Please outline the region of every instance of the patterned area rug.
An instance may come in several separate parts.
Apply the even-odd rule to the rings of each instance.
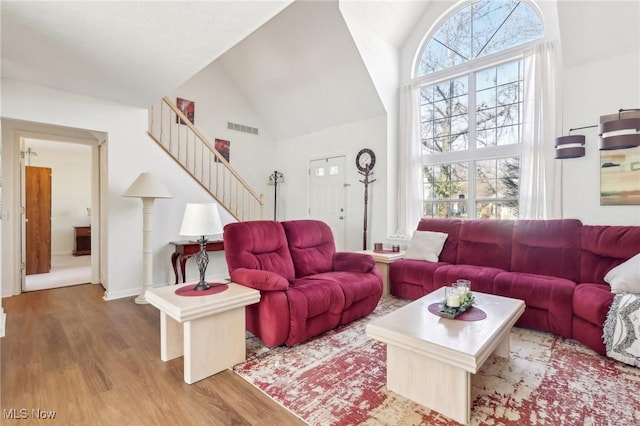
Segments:
[[[621,425],[640,424],[640,369],[602,357],[575,341],[544,333],[514,328],[511,335],[512,358],[508,360],[491,356],[477,375],[473,376],[471,394],[473,403],[471,425]],[[386,389],[386,344],[366,338],[365,327],[370,320],[398,308],[408,302],[386,296],[370,316],[291,348],[279,347],[270,350],[254,337],[248,338],[248,360],[234,367],[235,372],[311,425],[450,425],[456,423],[445,417]],[[443,383],[442,390],[446,393],[447,387]]]

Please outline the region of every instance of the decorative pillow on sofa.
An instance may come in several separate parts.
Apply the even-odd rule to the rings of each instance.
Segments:
[[[604,281],[610,285],[613,293],[640,293],[640,252],[626,261],[610,270],[604,277]]]
[[[432,262],[438,262],[441,251],[448,236],[447,233],[424,231],[414,231],[411,242],[409,244],[404,257],[406,259],[424,260]]]

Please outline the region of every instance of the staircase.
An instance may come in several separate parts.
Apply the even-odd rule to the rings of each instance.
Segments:
[[[149,135],[188,173],[223,207],[238,221],[256,220],[262,218],[264,204],[263,195],[257,193],[251,188],[177,107],[170,99],[164,97],[159,105],[153,106],[150,110]]]

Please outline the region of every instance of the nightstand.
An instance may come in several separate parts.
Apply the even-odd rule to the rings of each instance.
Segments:
[[[376,267],[382,275],[383,283],[383,295],[389,295],[389,286],[388,282],[389,278],[389,265],[397,260],[404,258],[405,253],[404,249],[398,252],[392,252],[388,250],[381,252],[376,252],[372,250],[367,250],[363,251],[358,251],[358,253],[362,253],[371,255],[374,259],[376,263]]]

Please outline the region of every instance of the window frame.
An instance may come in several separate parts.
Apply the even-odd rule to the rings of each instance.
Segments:
[[[477,125],[476,120],[476,74],[482,71],[515,61],[522,61],[524,51],[535,46],[545,39],[545,27],[542,15],[536,5],[526,0],[521,1],[536,13],[542,25],[542,35],[537,39],[446,68],[416,77],[419,73],[420,63],[427,45],[443,24],[465,8],[470,6],[472,2],[466,2],[453,8],[439,19],[427,33],[416,52],[412,69],[412,79],[418,92],[424,87],[466,76],[468,81],[467,93],[468,99],[467,115],[468,119],[468,139],[469,143],[467,150],[461,151],[423,154],[422,135],[419,139],[422,172],[420,186],[424,197],[425,193],[425,167],[466,162],[468,180],[467,219],[477,219],[476,206],[478,202],[489,201],[503,202],[514,201],[519,204],[518,197],[490,198],[476,198],[476,165],[477,161],[496,160],[515,157],[520,161],[522,148],[521,141],[515,144],[478,148],[476,136]],[[436,199],[422,199],[421,217],[438,217],[431,215],[425,216],[426,204],[440,201]],[[422,113],[418,112],[418,126],[422,119]],[[421,108],[422,103],[420,101],[417,108]],[[451,199],[442,201],[455,202]],[[521,129],[522,120],[518,122]]]

